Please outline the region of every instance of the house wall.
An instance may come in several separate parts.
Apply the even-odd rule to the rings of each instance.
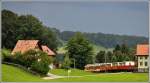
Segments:
[[[141,72],[147,72],[148,70],[148,56],[138,56],[138,71]]]

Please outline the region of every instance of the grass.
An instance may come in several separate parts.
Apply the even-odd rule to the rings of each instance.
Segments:
[[[113,75],[107,74],[100,74],[93,76],[78,77],[76,78],[69,78],[68,80],[64,78],[56,79],[60,81],[62,81],[75,82],[73,81],[78,82],[144,82],[148,81],[148,74],[144,73],[123,73],[121,74],[111,74]],[[55,81],[56,81],[56,80],[52,80]]]
[[[26,81],[24,82],[29,81],[41,81],[41,78],[37,76],[31,74],[19,68],[13,66],[2,64],[2,81],[13,82],[19,81],[17,82],[22,81]]]
[[[71,74],[69,74],[73,76],[80,75],[81,77],[62,78],[57,79],[45,80],[40,77],[33,75],[19,68],[13,66],[2,64],[2,81],[5,82],[144,82],[148,81],[148,73],[116,73],[112,74],[108,73],[104,74],[104,73],[95,74],[94,72],[94,74],[89,72],[87,72],[80,70],[73,69]],[[60,69],[56,69],[56,70],[49,71],[52,72],[58,75],[62,73],[62,75],[66,75],[66,71]],[[85,75],[91,75],[89,76],[83,76]]]
[[[82,70],[76,69],[71,69],[71,72],[69,74],[71,76],[78,76],[91,75],[95,75],[96,73],[87,72]],[[53,74],[63,76],[67,76],[68,74],[68,71],[64,69],[56,69],[48,71]]]

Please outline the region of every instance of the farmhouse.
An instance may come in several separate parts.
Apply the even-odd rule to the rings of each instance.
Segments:
[[[45,45],[41,45],[39,44],[39,40],[18,40],[17,43],[12,52],[12,54],[16,54],[14,53],[19,52],[23,53],[27,51],[32,49],[33,50],[43,50],[41,51],[45,52],[50,56],[55,56],[55,53]]]
[[[138,59],[138,72],[148,72],[148,64],[149,50],[149,45],[147,44],[138,44],[137,47],[136,51],[136,55]]]

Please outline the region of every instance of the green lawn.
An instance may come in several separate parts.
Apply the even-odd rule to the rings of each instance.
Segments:
[[[74,78],[70,78],[67,80],[66,78],[62,78],[55,80],[52,81],[57,81],[57,80],[61,81],[65,81],[74,82],[72,81],[79,82],[143,82],[148,81],[148,74],[144,73],[133,73],[135,74],[131,73],[124,73],[122,74],[110,74],[112,75],[108,74],[101,74],[93,76],[78,77]]]
[[[82,70],[76,69],[71,69],[71,72],[69,74],[71,76],[80,76],[89,75],[93,75],[97,73],[95,73],[87,72]],[[68,74],[68,71],[64,69],[56,69],[48,71],[53,74],[63,76],[67,76]]]
[[[40,77],[33,75],[19,68],[13,66],[2,64],[2,81],[7,82],[143,82],[148,81],[148,73],[125,73],[111,74],[107,74],[109,73],[105,74],[103,73],[99,74],[91,73],[80,70],[72,70],[72,71],[71,75],[74,76],[79,75],[82,77],[72,77],[68,79],[69,78],[61,78],[57,79],[45,80]],[[54,73],[58,75],[61,75],[62,72],[62,75],[66,75],[66,71],[59,69],[55,69],[57,70],[51,70],[50,72]],[[89,76],[83,76],[85,75],[91,75]]]
[[[41,81],[40,77],[33,75],[19,68],[13,66],[2,64],[2,81],[8,81],[6,82],[14,81],[12,82],[19,81]]]

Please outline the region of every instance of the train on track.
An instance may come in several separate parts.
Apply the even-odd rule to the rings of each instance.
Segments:
[[[137,67],[137,65],[135,61],[126,61],[122,62],[118,62],[106,63],[102,63],[88,64],[85,66],[85,71],[96,72],[107,72],[105,71],[110,72],[125,71],[132,71],[132,72],[136,71]]]

